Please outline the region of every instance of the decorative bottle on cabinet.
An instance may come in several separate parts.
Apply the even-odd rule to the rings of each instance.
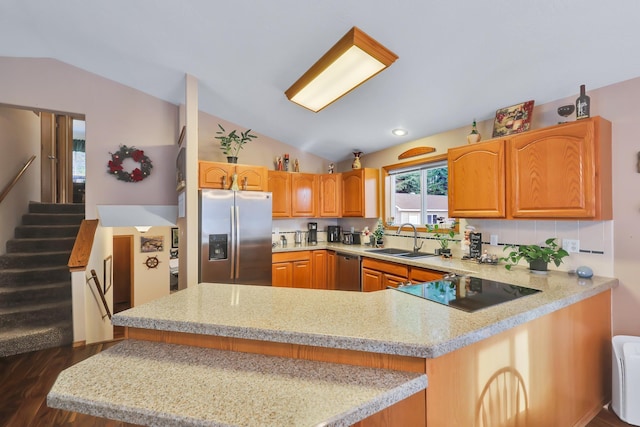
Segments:
[[[467,140],[469,144],[477,143],[481,140],[481,136],[477,129],[476,125],[476,121],[475,118],[472,125],[472,129],[470,133],[467,137]]]
[[[580,96],[576,100],[576,119],[578,120],[588,118],[590,117],[590,97],[585,94],[585,85],[580,85]]]

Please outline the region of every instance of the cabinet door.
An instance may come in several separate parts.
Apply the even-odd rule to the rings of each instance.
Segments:
[[[383,276],[382,289],[386,289],[391,286],[392,287],[396,287],[401,283],[406,283],[408,279],[405,277],[397,276],[390,274],[385,273]]]
[[[333,251],[327,251],[327,289],[335,289],[336,262],[336,253]]]
[[[368,292],[382,290],[383,288],[383,273],[379,271],[373,270],[366,268],[362,268],[362,288],[363,292]]]
[[[267,169],[264,167],[241,165],[236,165],[235,171],[238,175],[238,184],[240,189],[250,191],[267,191],[268,187],[268,176]]]
[[[293,173],[291,176],[291,216],[296,217],[316,217],[316,207],[314,194],[317,192],[317,176],[313,174],[299,173]]]
[[[319,189],[318,193],[319,216],[322,217],[341,217],[341,194],[342,174],[323,174],[319,176]]]
[[[513,218],[594,218],[596,214],[596,172],[594,126],[593,121],[585,120],[530,133],[524,133],[511,138],[507,145],[508,154],[507,158],[510,169],[508,187],[510,202],[510,213]]]
[[[293,279],[293,262],[280,262],[278,263],[272,263],[272,286],[285,287],[291,287]]]
[[[327,250],[317,250],[312,252],[312,287],[315,289],[330,289],[328,285],[327,276]]]
[[[342,173],[342,217],[354,217],[377,218],[379,215],[378,204],[379,182],[379,169],[365,168]]]
[[[214,162],[199,162],[199,188],[224,189],[229,189],[231,185],[231,175],[235,165],[231,164]]]
[[[268,171],[268,189],[272,194],[272,217],[291,217],[291,182],[290,180],[291,174],[287,172],[277,171]]]
[[[293,262],[293,275],[292,286],[296,288],[311,288],[312,282],[311,283],[312,271],[311,260],[300,260]]]
[[[506,180],[505,169],[505,140],[493,140],[486,142],[455,148],[448,150],[448,176],[449,180],[448,197],[449,217],[457,217],[503,218],[506,216],[505,185]]]

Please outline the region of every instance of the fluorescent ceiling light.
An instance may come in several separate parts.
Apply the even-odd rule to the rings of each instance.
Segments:
[[[317,112],[360,85],[392,64],[399,57],[356,27],[354,27],[341,39],[285,92],[288,99],[312,111]]]

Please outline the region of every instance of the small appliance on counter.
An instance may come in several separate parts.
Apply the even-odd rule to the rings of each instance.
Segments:
[[[342,235],[343,236],[342,243],[348,245],[359,245],[361,244],[360,233],[356,232],[349,232],[345,231]]]
[[[328,242],[339,243],[340,241],[341,231],[341,227],[339,226],[328,226],[327,229],[327,238]]]
[[[316,245],[318,241],[317,238],[317,223],[313,222],[308,223],[307,243],[311,245]]]

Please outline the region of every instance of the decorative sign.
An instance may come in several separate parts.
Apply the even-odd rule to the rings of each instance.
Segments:
[[[470,258],[475,259],[481,257],[482,253],[482,233],[470,233]]]

